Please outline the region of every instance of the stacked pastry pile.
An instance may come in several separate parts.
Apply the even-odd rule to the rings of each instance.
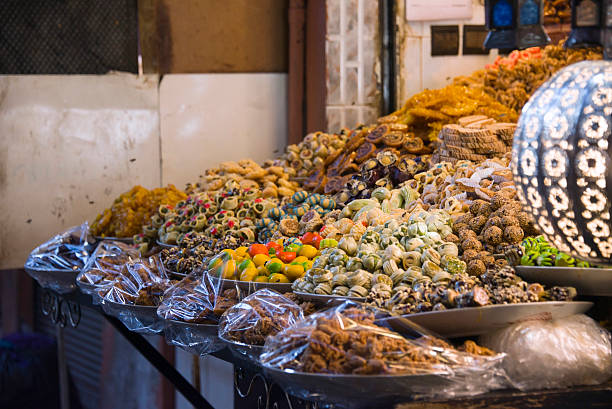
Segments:
[[[338,134],[331,134],[320,132],[312,133],[304,137],[303,141],[297,144],[289,145],[280,159],[280,164],[284,167],[286,172],[298,178],[306,178],[314,171],[321,168],[327,163],[329,158],[335,157],[344,146],[346,144],[347,136],[350,130],[344,129]]]
[[[262,167],[251,159],[245,159],[237,162],[233,161],[222,162],[218,167],[206,170],[204,175],[200,175],[198,183],[188,184],[186,190],[190,194],[200,192],[215,192],[224,188],[230,180],[236,183],[240,189],[261,190],[263,198],[275,198],[290,197],[298,189],[299,185],[295,182],[288,180],[295,174],[290,169],[279,166],[275,166],[273,161],[266,161]]]
[[[361,126],[350,132],[347,142],[343,149],[338,151],[325,162],[326,166],[312,173],[304,184],[305,189],[328,194],[334,194],[345,188],[352,175],[360,173],[360,166],[369,159],[387,156],[393,158],[387,167],[406,158],[413,158],[417,155],[431,153],[431,147],[427,146],[423,139],[416,137],[414,133],[409,131],[407,125],[398,122],[398,117],[389,116],[379,119],[379,125]]]
[[[468,160],[478,162],[488,159],[502,156],[512,150],[512,142],[516,124],[510,123],[498,123],[494,120],[481,115],[460,118],[457,124],[444,125],[439,135],[440,146],[438,155],[434,155],[433,162],[448,161],[454,163],[459,160]]]

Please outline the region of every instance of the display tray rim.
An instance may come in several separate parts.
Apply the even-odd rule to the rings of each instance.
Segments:
[[[551,266],[547,267],[539,266],[514,266],[516,273],[525,280],[539,282],[548,286],[556,285],[563,286],[571,286],[575,288],[579,295],[606,296],[612,296],[612,268],[601,268],[561,267]]]
[[[226,279],[220,279],[222,288],[226,289],[229,288],[233,288],[237,286],[242,289],[246,289],[248,290],[252,289],[257,290],[268,288],[269,289],[284,289],[286,293],[286,291],[291,291],[292,283],[276,283],[262,282],[246,281]],[[220,278],[214,277],[210,277],[214,280],[218,280]]]
[[[105,304],[107,303],[113,306],[118,308],[122,308],[134,310],[141,312],[149,312],[155,310],[155,316],[159,318],[156,313],[158,306],[148,306],[132,304],[128,304],[112,301],[111,300],[103,299],[103,303]]]
[[[77,287],[83,292],[82,290],[84,289],[90,291],[96,291],[98,285],[96,284],[87,283],[77,279],[78,280],[75,280]]]
[[[446,375],[450,372],[443,371],[423,374],[395,374],[369,375],[347,374],[331,374],[315,373],[301,372],[290,370],[286,370],[269,366],[262,363],[260,363],[264,370],[274,371],[280,374],[287,374],[303,376],[309,376],[323,378],[355,379],[400,379],[407,378],[436,376],[437,377]]]
[[[411,316],[422,316],[434,314],[440,314],[458,311],[481,311],[487,309],[506,308],[528,306],[533,306],[548,305],[550,306],[559,304],[559,306],[572,305],[578,305],[580,304],[593,306],[593,302],[589,301],[542,301],[540,302],[528,302],[524,303],[502,304],[494,304],[477,307],[450,308],[442,311],[428,311],[417,313],[400,315],[400,317],[407,318]]]
[[[430,311],[389,317],[385,321],[397,331],[402,332],[393,325],[402,325],[401,320],[406,319],[444,337],[452,338],[479,335],[489,333],[522,322],[533,320],[544,320],[557,319],[572,315],[586,312],[593,306],[593,302],[587,301],[547,301],[543,302],[489,305],[481,307],[474,307],[456,308],[440,311]],[[476,321],[470,320],[476,315]],[[569,307],[570,311],[562,311]],[[462,325],[454,323],[466,323]]]
[[[65,269],[58,269],[40,268],[36,268],[25,265],[24,266],[24,270],[26,270],[26,272],[30,271],[46,273],[73,273],[77,275],[81,272],[82,268],[80,269],[73,270]]]
[[[213,327],[218,328],[219,324],[217,324],[192,323],[173,319],[167,319],[162,317],[158,317],[162,320],[172,325],[182,326],[186,327],[203,328],[211,328]]]
[[[263,351],[264,345],[259,345],[247,344],[231,340],[220,335],[218,335],[218,338],[222,341],[226,343],[231,346],[240,347],[246,349],[258,350]]]
[[[158,240],[156,240],[156,244],[162,247],[167,248],[177,248],[180,246],[177,244],[170,244],[164,243]]]
[[[535,266],[521,265],[517,265],[512,267],[515,269],[523,269],[537,271],[548,271],[552,270],[571,271],[608,272],[612,272],[612,268],[598,267],[581,267],[559,266]]]
[[[134,244],[134,240],[133,237],[111,237],[93,236],[96,241],[116,241],[121,242],[127,244]]]
[[[69,294],[77,291],[76,279],[82,269],[73,270],[63,269],[40,269],[24,266],[24,269],[31,278],[37,281],[42,288],[56,292],[60,294]]]
[[[302,299],[307,301],[311,300],[315,300],[326,301],[343,301],[364,302],[367,297],[353,297],[347,296],[329,295],[315,294],[296,291],[293,291],[297,296],[302,298]]]

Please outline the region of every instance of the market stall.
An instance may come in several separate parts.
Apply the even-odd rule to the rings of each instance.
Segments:
[[[141,335],[161,335],[169,343],[197,356],[214,355],[235,364],[235,388],[246,407],[255,396],[258,406],[420,407],[424,404],[456,407],[505,406],[609,405],[612,400],[612,352],[609,328],[612,281],[610,240],[608,143],[612,127],[612,69],[598,48],[569,49],[553,45],[513,52],[469,76],[457,77],[445,88],[424,91],[410,97],[400,109],[373,122],[334,133],[314,132],[263,164],[249,159],[221,162],[181,190],[172,185],[150,191],[138,186],[123,194],[92,222],[64,231],[32,251],[24,268],[46,291],[45,310],[58,324],[78,326],[81,305],[96,309],[161,371],[195,407],[212,407]]]

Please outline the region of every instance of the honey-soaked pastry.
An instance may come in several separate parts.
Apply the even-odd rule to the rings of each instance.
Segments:
[[[385,125],[380,125],[366,135],[366,141],[367,141],[373,144],[376,144],[380,142],[388,131],[389,131],[389,128]]]
[[[424,143],[422,139],[417,137],[409,137],[411,138],[406,138],[404,142],[403,141],[403,146],[406,151],[410,153],[420,153],[424,148]]]
[[[115,200],[111,208],[105,210],[100,214],[96,218],[90,229],[91,233],[96,236],[107,237],[130,237],[141,232],[142,228],[157,211],[160,206],[168,206],[172,207],[180,201],[185,199],[187,195],[172,185],[164,188],[160,188],[149,190],[137,185],[129,191],[122,194]]]
[[[536,89],[556,72],[566,66],[584,60],[598,60],[603,58],[601,48],[566,49],[562,42],[558,44],[551,44],[541,49],[537,47],[520,51],[514,51],[507,57],[499,56],[495,63],[475,72],[469,76],[461,76],[454,79],[454,84],[482,89],[486,94],[494,98],[500,103],[518,113]],[[516,118],[506,117],[503,122],[514,122]],[[501,118],[482,112],[480,112],[501,122]]]
[[[383,139],[383,143],[387,146],[394,147],[401,147],[406,137],[404,133],[400,131],[391,131],[384,135]]]
[[[363,142],[359,147],[356,152],[357,154],[355,158],[356,163],[361,163],[373,156],[376,149],[375,145],[369,142]]]

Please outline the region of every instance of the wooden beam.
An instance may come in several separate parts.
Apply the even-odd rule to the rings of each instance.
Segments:
[[[160,386],[158,400],[158,407],[161,409],[175,409],[175,390],[173,384],[163,375],[160,380],[161,385]],[[164,337],[160,337],[158,341],[158,345],[160,352],[170,364],[174,366],[175,362],[175,347],[166,343]]]
[[[18,309],[18,285],[17,270],[4,270],[1,272],[2,276],[2,298],[1,302],[2,322],[2,334],[4,335],[19,331]]]
[[[304,53],[305,49],[304,37],[305,21],[305,0],[290,0],[288,12],[289,31],[288,70],[288,144],[295,144],[300,142],[304,133],[304,71],[305,57]]]
[[[2,299],[0,306],[2,321],[2,326],[1,330],[4,335],[24,330],[34,330],[34,291],[33,289],[34,281],[26,274],[24,269],[8,269],[0,271],[0,292]]]
[[[325,0],[308,0],[306,4],[306,31],[305,58],[306,62],[305,75],[306,102],[305,113],[306,120],[305,132],[324,131],[326,128],[326,97],[327,93],[326,84],[326,61],[325,52],[326,30],[326,4]]]
[[[144,73],[159,73],[159,39],[157,31],[157,0],[137,0],[138,11],[139,39],[140,51],[142,56]]]

